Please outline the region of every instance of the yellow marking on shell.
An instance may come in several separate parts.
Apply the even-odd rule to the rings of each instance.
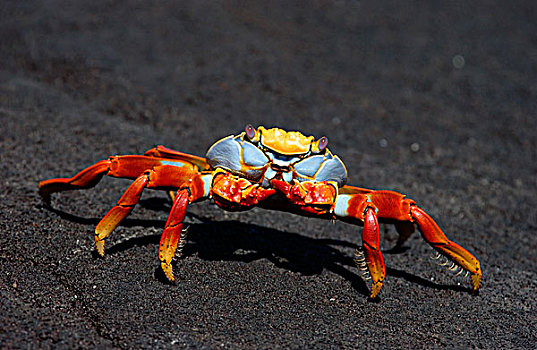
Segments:
[[[310,151],[311,144],[315,141],[313,136],[306,136],[297,131],[287,131],[277,128],[266,129],[261,126],[257,130],[261,132],[261,144],[266,147],[281,154],[288,155],[304,154]]]

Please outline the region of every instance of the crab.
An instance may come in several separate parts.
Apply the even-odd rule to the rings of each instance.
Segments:
[[[286,131],[279,128],[252,127],[249,123],[241,134],[224,137],[210,147],[204,158],[157,146],[140,155],[123,155],[111,156],[92,165],[70,178],[56,178],[39,182],[39,193],[46,204],[50,205],[51,194],[60,191],[91,188],[97,184],[104,175],[134,180],[116,203],[95,227],[95,245],[97,253],[104,257],[106,240],[112,232],[133,209],[139,200],[144,189],[168,190],[173,203],[160,240],[158,255],[162,270],[170,283],[175,281],[172,265],[183,231],[183,222],[187,208],[190,204],[211,198],[217,206],[229,211],[242,211],[258,207],[332,220],[336,219],[362,226],[362,247],[357,249],[356,260],[371,281],[369,299],[377,298],[386,277],[386,269],[381,247],[379,222],[393,223],[399,233],[398,248],[402,245],[418,227],[424,240],[437,252],[437,257],[443,256],[451,265],[449,269],[469,273],[474,293],[480,286],[482,275],[479,259],[460,245],[449,239],[431,217],[411,199],[400,193],[388,190],[373,190],[347,185],[347,170],[340,158],[329,151],[327,137],[307,136],[297,131]]]

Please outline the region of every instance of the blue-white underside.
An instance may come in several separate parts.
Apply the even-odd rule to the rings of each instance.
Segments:
[[[265,187],[269,187],[269,180],[280,176],[285,182],[290,182],[294,179],[301,181],[334,181],[341,187],[346,184],[347,174],[344,164],[338,157],[331,154],[327,148],[323,154],[314,154],[302,158],[298,156],[288,156],[269,151],[264,151],[248,141],[243,140],[241,135],[237,136],[229,136],[215,143],[208,151],[206,157],[208,162],[212,168],[221,168],[252,181],[260,183]]]

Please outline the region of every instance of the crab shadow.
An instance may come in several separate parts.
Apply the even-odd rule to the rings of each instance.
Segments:
[[[322,238],[312,238],[300,234],[233,220],[227,221],[215,221],[187,213],[187,221],[197,221],[188,225],[187,242],[181,257],[172,263],[175,269],[181,260],[196,254],[200,259],[208,261],[235,261],[247,263],[265,258],[279,268],[307,276],[318,275],[327,270],[340,276],[349,282],[356,291],[365,296],[369,296],[369,285],[362,277],[354,262],[352,253],[344,253],[342,249],[349,251],[358,248],[357,244],[345,240]],[[158,246],[161,233],[125,239],[115,243],[113,239],[108,243],[107,256],[132,249],[136,246]],[[387,276],[400,278],[432,289],[471,292],[471,288],[436,283],[402,270],[386,267]],[[163,229],[165,221],[159,220],[133,219],[126,218],[119,227],[139,227]],[[47,209],[57,214],[63,219],[86,225],[96,225],[101,220],[97,218],[85,218],[47,206]],[[152,210],[169,210],[169,205],[159,199],[140,201],[141,205]],[[158,267],[154,275],[163,283],[170,283]],[[383,251],[384,254],[401,254],[405,249]],[[94,257],[98,258],[97,252],[93,252]]]

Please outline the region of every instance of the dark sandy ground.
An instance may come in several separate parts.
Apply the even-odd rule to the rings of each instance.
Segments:
[[[0,348],[227,348],[231,349],[348,348],[536,348],[537,232],[537,8],[534,1],[477,2],[451,1],[412,2],[388,1],[373,6],[362,2],[328,1],[301,2],[302,6],[235,1],[216,2],[98,1],[85,2],[59,1],[4,1],[0,6],[0,151],[2,182],[0,189]],[[431,250],[417,234],[412,237],[403,252],[389,253],[397,237],[390,226],[384,236],[388,277],[378,302],[367,301],[368,288],[351,262],[353,249],[361,243],[358,227],[257,209],[243,213],[227,213],[205,202],[191,207],[186,220],[190,226],[185,256],[174,265],[180,281],[176,286],[166,283],[158,267],[157,245],[170,205],[164,193],[145,191],[140,205],[109,240],[106,260],[95,256],[92,229],[130,182],[107,177],[93,190],[64,193],[54,197],[51,210],[43,206],[37,194],[37,182],[46,178],[70,175],[111,154],[140,153],[158,143],[201,156],[216,139],[241,131],[246,123],[295,129],[330,139],[330,148],[345,161],[353,184],[366,187],[394,189],[407,194],[434,216],[450,236],[478,255],[485,271],[480,295],[470,296],[469,283],[431,261]]]

